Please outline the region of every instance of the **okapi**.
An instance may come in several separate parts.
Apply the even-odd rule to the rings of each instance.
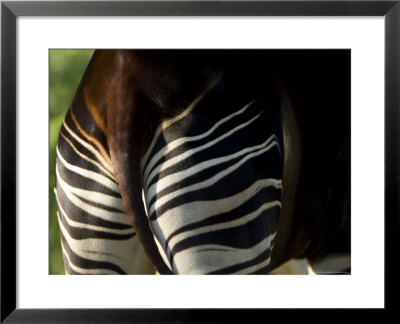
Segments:
[[[65,268],[68,274],[125,274],[154,273],[156,268],[161,274],[266,274],[291,258],[306,258],[318,273],[318,264],[332,256],[350,256],[350,50],[96,50],[83,77],[61,128],[57,149],[57,173],[56,194]],[[328,268],[328,272],[342,271],[344,266]]]

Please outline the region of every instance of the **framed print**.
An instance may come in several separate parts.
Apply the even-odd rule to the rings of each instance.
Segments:
[[[219,322],[234,321],[238,313],[253,316],[267,316],[268,309],[359,308],[390,309],[394,303],[389,297],[394,285],[386,284],[396,280],[394,268],[389,263],[397,245],[399,203],[399,163],[400,1],[167,1],[104,1],[38,2],[4,1],[1,5],[1,268],[1,321],[7,323],[38,321],[43,322]],[[49,159],[49,144],[52,140],[51,112],[54,67],[65,66],[61,76],[68,79],[69,72],[79,75],[72,88],[76,89],[94,49],[150,49],[154,51],[170,49],[192,51],[219,50],[232,53],[249,50],[279,53],[304,50],[341,53],[351,62],[351,80],[332,77],[326,107],[334,106],[345,83],[351,83],[351,161],[351,275],[341,276],[80,276],[55,275],[63,271],[51,268],[50,261],[54,258],[49,251],[49,169],[53,163]],[[316,57],[320,60],[332,60],[330,75],[344,67],[333,60],[333,56]],[[69,51],[72,64],[57,60],[57,53]],[[71,58],[79,50],[85,50],[83,64]],[[317,86],[328,79],[311,80],[317,91],[323,91]],[[236,75],[246,75],[243,67],[243,63],[237,65]],[[69,170],[83,171],[62,160]],[[85,177],[106,178],[95,174],[92,169]],[[82,268],[72,267],[68,271],[85,273]],[[232,55],[232,61],[238,62],[245,57]],[[68,260],[68,242],[63,245],[65,255]],[[185,67],[190,70],[195,64],[189,60]],[[110,271],[125,272],[108,264]],[[341,134],[346,132],[336,116]],[[96,125],[101,129],[100,117],[96,116]],[[74,133],[64,125],[64,132]],[[324,70],[315,76],[324,76]],[[76,130],[85,133],[78,125]]]

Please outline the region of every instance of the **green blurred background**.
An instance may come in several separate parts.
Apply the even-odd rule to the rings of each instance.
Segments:
[[[55,183],[55,170],[56,146],[58,138],[58,134],[65,115],[71,103],[80,81],[84,73],[88,63],[93,54],[93,50],[49,50],[49,57],[50,70],[49,77],[49,89],[50,95],[49,102],[50,106],[49,153],[50,158],[49,179],[49,189],[50,203],[49,210],[50,214],[49,243],[50,248],[49,259],[49,274],[65,274],[63,266],[60,238],[59,227],[57,219],[55,198],[53,190]]]

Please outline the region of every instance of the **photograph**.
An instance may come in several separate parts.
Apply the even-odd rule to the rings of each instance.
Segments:
[[[141,50],[127,49],[75,50],[49,49],[50,153],[49,188],[50,200],[50,274],[351,274],[351,197],[350,168],[351,118],[351,49],[295,50],[217,49]]]
[[[308,315],[308,311],[365,310],[389,311],[397,307],[393,297],[398,275],[392,263],[398,247],[400,118],[399,114],[400,56],[400,1],[317,0],[313,1],[270,0],[154,1],[28,1],[7,0],[0,3],[1,33],[1,186],[0,323],[232,323],[246,319],[269,319],[272,312],[286,315],[288,309]]]

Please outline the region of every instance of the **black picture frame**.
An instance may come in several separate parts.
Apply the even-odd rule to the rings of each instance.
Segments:
[[[99,322],[103,323],[152,322],[168,323],[233,322],[239,319],[238,313],[254,318],[264,318],[266,310],[186,309],[16,309],[16,165],[17,161],[16,150],[16,20],[18,16],[383,16],[385,20],[385,251],[385,310],[395,308],[396,298],[391,299],[395,290],[398,274],[389,264],[392,255],[398,255],[396,248],[400,225],[399,216],[399,182],[400,178],[399,169],[400,145],[399,141],[400,117],[400,0],[387,1],[262,1],[100,1],[81,2],[39,1],[1,1],[1,261],[1,323],[80,323]]]

